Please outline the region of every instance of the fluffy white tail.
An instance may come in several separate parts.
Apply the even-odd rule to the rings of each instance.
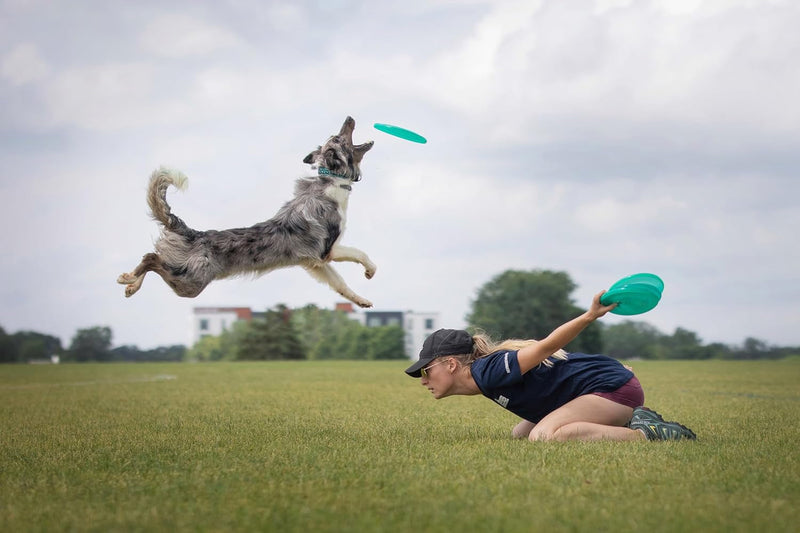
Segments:
[[[172,225],[170,220],[171,214],[171,209],[166,200],[166,192],[170,184],[179,190],[185,190],[188,184],[188,179],[183,173],[178,170],[162,166],[153,172],[150,179],[147,196],[147,202],[153,218],[168,227]]]

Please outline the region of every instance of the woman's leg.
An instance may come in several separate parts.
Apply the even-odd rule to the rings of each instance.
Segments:
[[[590,441],[595,440],[612,440],[616,441],[635,440],[646,440],[645,435],[640,431],[625,427],[632,416],[633,408],[615,402],[593,394],[588,394],[574,399],[561,407],[551,412],[532,428],[529,435],[530,441],[543,440],[555,440],[559,441],[574,440]]]

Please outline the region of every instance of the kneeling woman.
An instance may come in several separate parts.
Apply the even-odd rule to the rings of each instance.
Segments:
[[[582,315],[560,326],[544,339],[539,341],[507,340],[496,345],[483,335],[472,336],[464,330],[440,329],[427,338],[423,345],[418,361],[405,371],[409,376],[421,378],[421,382],[437,399],[453,395],[484,395],[523,419],[511,430],[514,437],[535,440],[665,440],[696,439],[695,434],[683,425],[663,420],[656,412],[643,407],[644,395],[640,384],[631,370],[612,358],[603,355],[567,354],[562,349],[591,323],[615,307],[599,303],[604,290],[596,295],[589,310]]]

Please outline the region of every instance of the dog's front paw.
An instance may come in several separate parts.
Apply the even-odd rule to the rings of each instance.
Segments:
[[[354,301],[354,303],[363,308],[370,308],[374,305],[368,300],[363,299],[359,299]]]
[[[377,269],[376,265],[372,264],[365,266],[365,270],[364,274],[367,279],[372,279],[372,278],[375,274]]]

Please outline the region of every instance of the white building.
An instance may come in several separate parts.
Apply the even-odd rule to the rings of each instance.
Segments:
[[[373,327],[391,325],[401,326],[404,331],[404,343],[406,355],[411,359],[416,359],[419,351],[425,339],[433,332],[441,327],[439,313],[434,312],[394,311],[359,311],[349,302],[335,304],[335,310],[346,313],[348,317],[368,327]],[[259,314],[246,307],[196,307],[194,311],[192,323],[192,345],[203,337],[209,335],[217,336],[231,327],[236,321],[243,320],[249,321]]]
[[[240,320],[250,321],[253,317],[253,313],[249,307],[195,307],[192,322],[192,345],[205,336],[217,336],[221,334],[229,328],[236,322]]]
[[[407,356],[412,360],[416,360],[423,343],[428,336],[441,327],[439,313],[431,312],[421,312],[407,311],[405,314],[404,329],[405,335],[405,347]]]
[[[424,341],[428,336],[441,327],[439,313],[435,312],[395,311],[357,311],[351,302],[337,303],[335,309],[347,313],[349,317],[368,327],[374,327],[392,325],[397,325],[402,327],[404,331],[404,340],[405,354],[411,359],[416,359]]]

